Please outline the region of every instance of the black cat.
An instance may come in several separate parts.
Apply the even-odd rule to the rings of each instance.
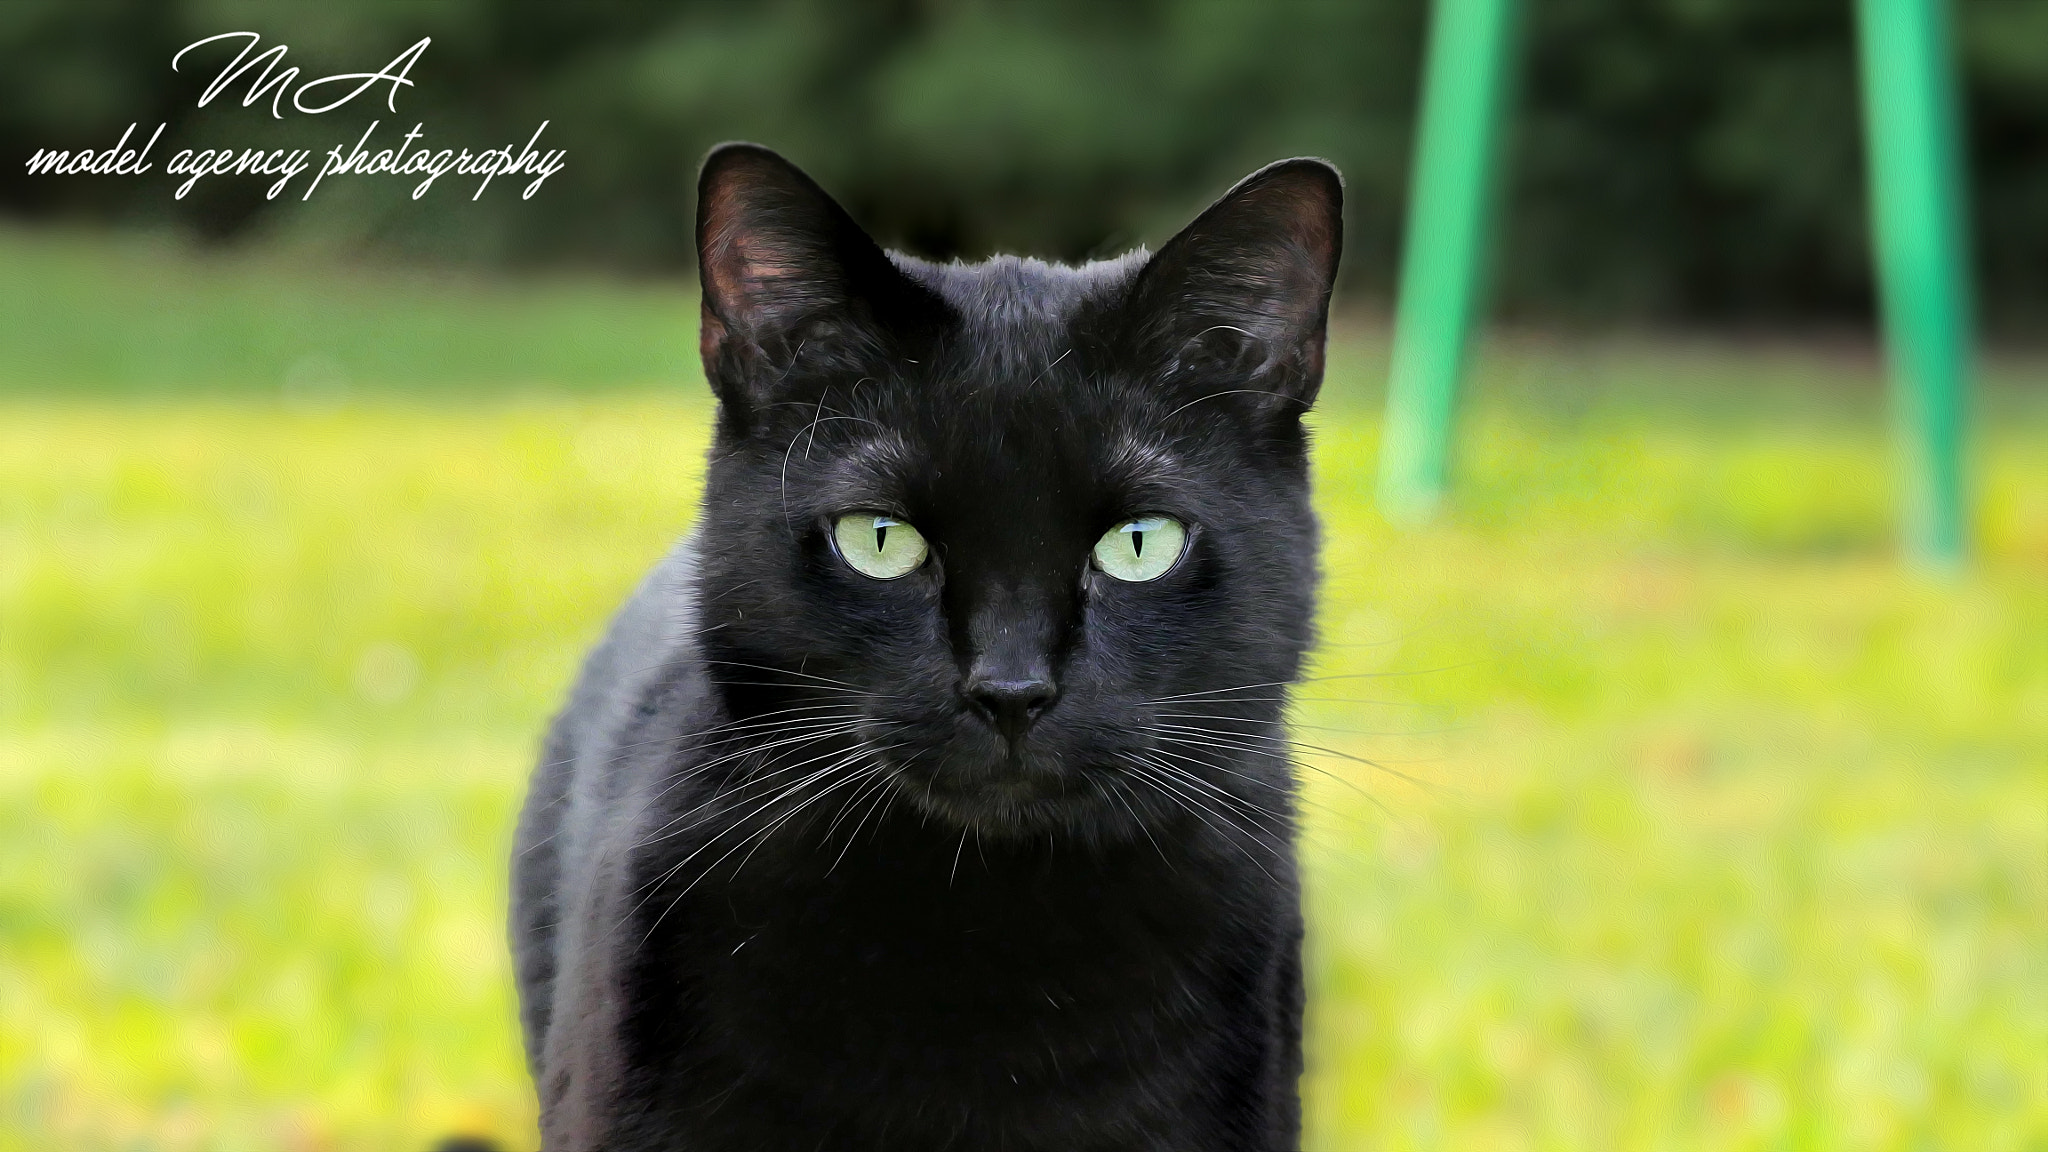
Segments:
[[[548,738],[518,833],[512,930],[526,1039],[549,1150],[1274,1150],[1298,1146],[1302,931],[1281,713],[1311,637],[1316,548],[1302,420],[1322,377],[1327,304],[1341,243],[1341,180],[1325,163],[1292,159],[1251,175],[1160,250],[1074,268],[1009,257],[944,266],[884,252],[809,178],[764,148],[734,144],[711,153],[700,178],[701,354],[720,405],[699,524],[619,613]]]

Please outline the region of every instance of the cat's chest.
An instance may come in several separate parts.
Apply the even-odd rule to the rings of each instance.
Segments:
[[[720,888],[691,893],[657,944],[678,1014],[716,1062],[888,1088],[893,1082],[950,1083],[957,1091],[1089,1072],[1115,1077],[1215,1030],[1214,1012],[1231,942],[1246,933],[1233,920],[1231,887],[1189,861],[1176,862],[1147,851],[1096,853],[940,842],[909,829],[898,829],[811,865],[798,845]]]

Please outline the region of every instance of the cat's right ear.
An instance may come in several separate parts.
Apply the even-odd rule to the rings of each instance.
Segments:
[[[1334,166],[1303,157],[1270,165],[1240,182],[1161,248],[1141,269],[1123,309],[1134,325],[1140,368],[1176,390],[1200,389],[1193,399],[1228,399],[1260,416],[1297,417],[1314,402],[1323,375],[1329,303],[1341,252],[1343,183]]]
[[[816,374],[792,372],[800,360],[821,365],[892,350],[937,327],[945,308],[935,295],[899,272],[882,250],[817,183],[775,152],[754,144],[732,143],[713,149],[700,172],[696,227],[702,289],[701,353],[708,382],[730,412],[747,420],[776,403],[805,401],[806,397],[783,394]]]

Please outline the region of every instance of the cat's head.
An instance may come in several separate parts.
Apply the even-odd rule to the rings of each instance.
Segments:
[[[942,266],[882,251],[811,179],[765,148],[730,144],[709,156],[699,186],[703,365],[721,404],[698,537],[701,643],[736,727],[786,741],[776,769],[797,778],[830,771],[885,787],[934,818],[995,835],[1056,829],[1136,836],[1141,822],[1224,803],[1202,789],[1268,788],[1265,805],[1280,809],[1292,781],[1267,732],[1309,644],[1317,556],[1302,419],[1321,382],[1328,301],[1341,245],[1341,180],[1321,161],[1287,160],[1247,177],[1159,250],[1074,268],[1009,257]]]

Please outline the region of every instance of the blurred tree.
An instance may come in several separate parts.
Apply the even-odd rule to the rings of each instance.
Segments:
[[[1010,248],[1078,259],[1158,237],[1234,177],[1277,156],[1312,152],[1339,162],[1350,183],[1349,287],[1374,298],[1388,295],[1404,195],[1423,0],[1143,0],[1114,6],[1073,0],[769,0],[756,4],[638,0],[454,0],[428,5],[392,0],[11,0],[0,7],[0,146],[24,162],[38,147],[107,147],[131,121],[172,124],[161,147],[352,142],[372,118],[393,138],[423,121],[427,145],[518,146],[543,119],[569,166],[529,202],[502,184],[476,202],[454,181],[411,203],[407,180],[337,180],[320,188],[320,205],[264,200],[257,178],[207,180],[180,202],[160,182],[26,176],[16,164],[0,170],[0,208],[17,215],[177,222],[206,236],[311,238],[453,261],[598,263],[631,269],[680,270],[691,264],[689,186],[703,149],[724,138],[758,138],[805,164],[887,240],[925,254],[970,256]],[[1534,0],[1499,277],[1503,307],[1526,315],[1678,319],[1865,316],[1871,305],[1849,6],[1844,0]],[[1961,0],[1973,182],[1987,314],[2013,329],[2048,315],[2048,6],[2037,0]],[[423,34],[435,37],[394,117],[366,99],[322,117],[271,117],[225,98],[199,111],[196,96],[233,50],[172,73],[170,55],[202,35],[257,30],[310,75],[376,68]]]

